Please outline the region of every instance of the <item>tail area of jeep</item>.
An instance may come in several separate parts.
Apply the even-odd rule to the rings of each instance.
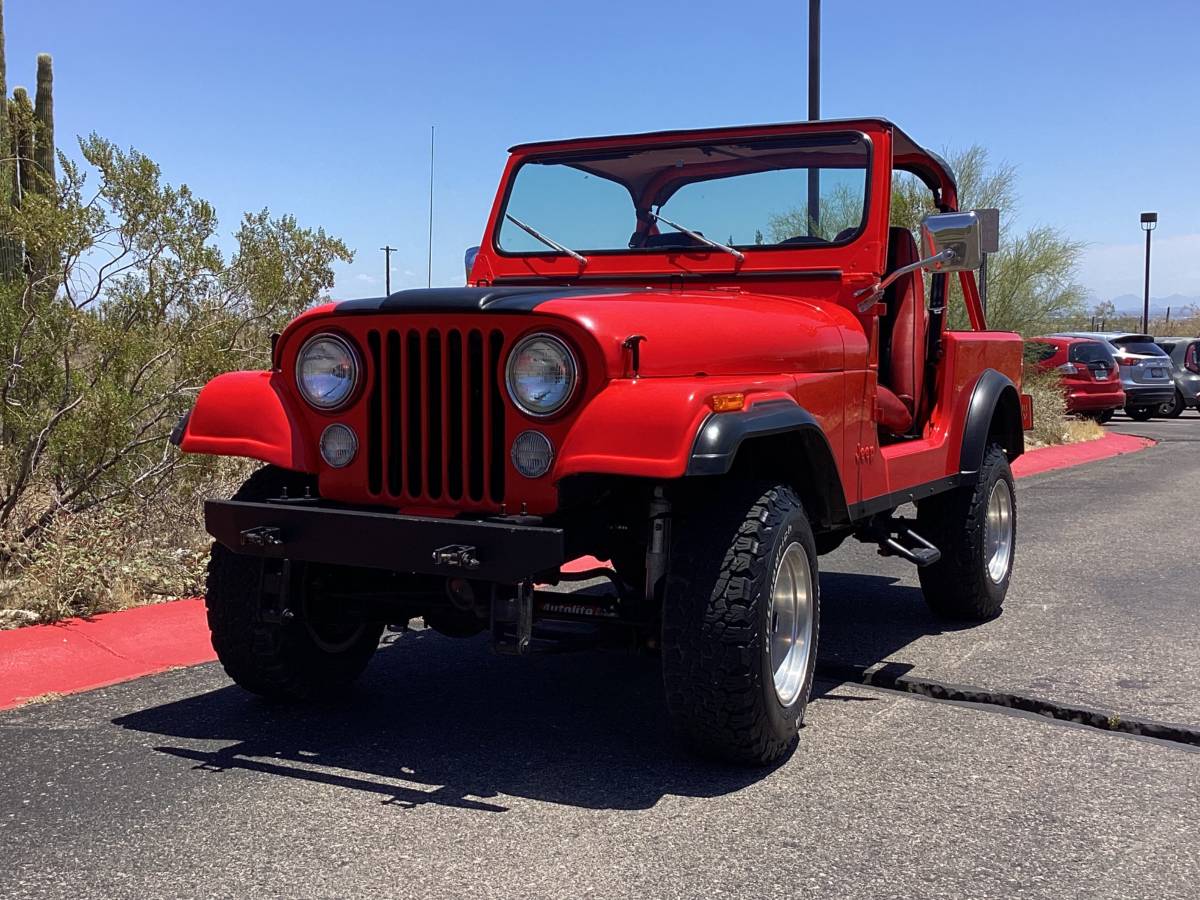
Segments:
[[[226,373],[207,384],[175,434],[182,451],[248,457],[264,463],[232,498],[208,501],[205,525],[214,538],[206,601],[214,648],[230,677],[250,691],[273,698],[302,699],[344,688],[364,670],[386,626],[402,630],[413,618],[452,638],[488,633],[496,652],[523,654],[600,645],[659,655],[672,728],[694,749],[726,760],[765,765],[782,757],[796,742],[813,681],[820,617],[818,558],[851,536],[916,566],[927,603],[940,616],[981,622],[999,614],[1014,564],[1017,507],[1009,463],[1021,453],[1031,409],[1020,390],[1021,342],[1016,334],[987,331],[975,275],[981,259],[979,218],[959,209],[950,167],[888,121],[864,119],[598,137],[513,147],[480,246],[468,252],[467,287],[405,290],[383,298],[323,304],[298,317],[274,342],[270,371]],[[929,210],[918,233],[889,225],[892,180],[904,172],[928,188]],[[564,573],[564,564],[587,556],[610,565]],[[947,328],[950,303],[965,305],[961,330]],[[599,577],[607,590],[571,591],[572,583]]]

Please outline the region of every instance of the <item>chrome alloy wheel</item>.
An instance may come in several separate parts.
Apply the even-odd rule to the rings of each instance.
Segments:
[[[776,695],[781,705],[788,708],[797,700],[806,680],[814,627],[813,576],[808,556],[800,542],[792,542],[783,552],[774,577],[767,614],[769,631],[769,653]]]
[[[998,584],[1002,582],[1008,572],[1011,563],[1014,541],[1013,500],[1011,489],[1007,481],[1001,479],[994,484],[988,502],[985,523],[984,550],[988,575],[992,582]]]

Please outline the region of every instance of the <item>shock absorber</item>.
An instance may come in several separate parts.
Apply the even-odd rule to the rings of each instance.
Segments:
[[[669,566],[671,527],[671,503],[665,496],[664,489],[660,485],[655,490],[649,506],[649,533],[646,556],[646,576],[644,596],[647,601],[656,600],[662,581],[666,577]]]

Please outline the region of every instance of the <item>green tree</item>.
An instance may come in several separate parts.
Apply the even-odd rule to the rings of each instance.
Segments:
[[[58,260],[53,273],[30,268],[24,278],[0,283],[0,529],[6,535],[10,560],[16,545],[35,543],[61,514],[75,514],[106,504],[151,503],[202,473],[212,461],[181,456],[166,442],[172,426],[206,380],[225,370],[264,365],[269,354],[269,335],[332,287],[332,263],[353,258],[345,244],[320,230],[302,227],[291,216],[273,217],[265,210],[243,217],[228,258],[218,246],[216,210],[186,187],[163,183],[158,166],[146,156],[93,135],[80,141],[82,165],[59,155],[60,178],[50,190],[27,193],[19,209],[0,204],[0,237],[24,246],[30,258]]]
[[[1011,330],[1030,335],[1052,330],[1060,320],[1083,314],[1085,293],[1074,277],[1084,244],[1070,239],[1054,226],[1038,225],[1015,233],[1010,224],[1018,207],[1015,168],[1007,164],[991,165],[987,151],[976,144],[963,151],[950,153],[947,158],[957,178],[960,209],[995,207],[1001,209],[1001,250],[988,258],[988,326],[994,329]],[[891,223],[918,232],[921,219],[933,210],[931,191],[911,175],[900,173],[893,179]],[[951,277],[952,292],[949,321],[951,327],[965,327],[967,321],[957,277]]]
[[[1034,334],[1053,328],[1057,322],[1083,313],[1085,292],[1074,277],[1083,246],[1052,226],[1038,225],[1017,233],[1010,227],[1017,207],[1016,170],[1011,164],[991,164],[986,149],[975,144],[963,151],[950,153],[948,158],[957,180],[960,209],[996,207],[1001,210],[1001,249],[988,257],[988,327]],[[862,194],[842,184],[820,196],[819,222],[810,222],[806,208],[794,208],[770,217],[769,227],[773,241],[800,235],[814,235],[831,241],[844,229],[858,227],[862,216]],[[890,224],[908,228],[918,236],[921,218],[934,211],[932,191],[914,176],[900,172],[892,178]],[[957,277],[951,276],[950,328],[966,328],[967,318]]]

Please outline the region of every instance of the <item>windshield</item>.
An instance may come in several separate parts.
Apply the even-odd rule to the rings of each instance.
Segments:
[[[559,245],[582,254],[610,252],[691,250],[718,252],[702,238],[735,248],[754,249],[842,244],[856,237],[865,222],[870,147],[862,134],[829,135],[765,139],[729,144],[701,144],[553,156],[522,163],[513,177],[497,235],[497,249],[506,254],[544,254],[557,252],[512,220],[522,222]],[[680,228],[664,224],[668,219]]]

